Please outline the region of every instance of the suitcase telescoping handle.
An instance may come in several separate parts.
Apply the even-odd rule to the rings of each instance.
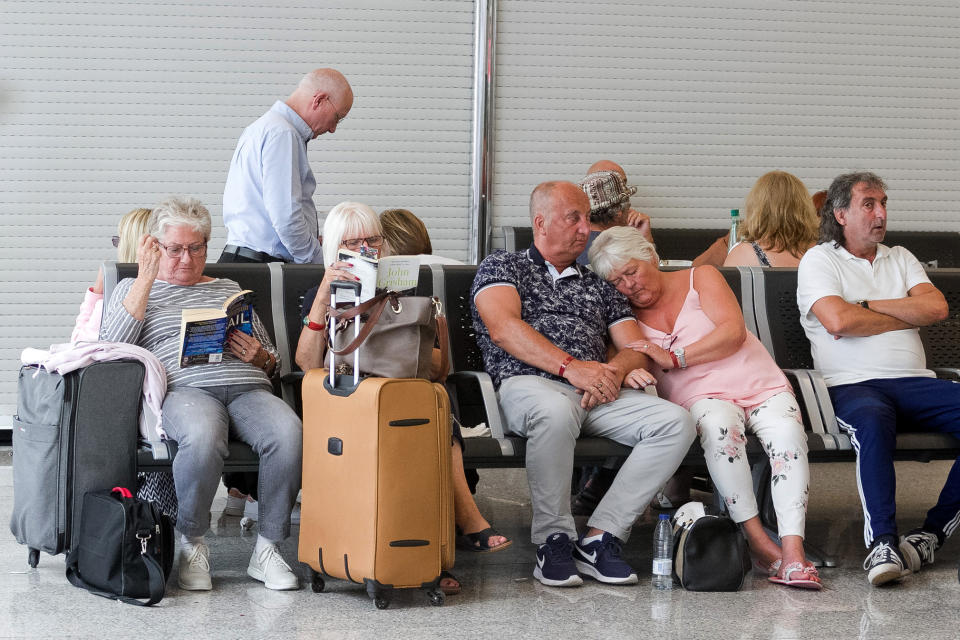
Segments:
[[[329,383],[332,388],[336,386],[335,373],[335,356],[333,347],[336,325],[336,320],[333,312],[336,308],[337,290],[352,290],[354,294],[354,306],[358,306],[360,302],[361,286],[360,282],[342,281],[333,281],[330,287],[331,294],[330,309],[330,325],[328,334],[330,338],[329,355]],[[354,353],[353,376],[353,387],[357,386],[359,382],[359,348]],[[358,337],[360,330],[360,321],[359,317],[354,320],[354,337]]]

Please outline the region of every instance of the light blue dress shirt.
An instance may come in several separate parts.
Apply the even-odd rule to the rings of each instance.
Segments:
[[[246,128],[241,135],[232,158],[223,198],[223,219],[227,232],[227,244],[245,247],[298,263],[322,263],[322,250],[318,239],[319,229],[316,208],[312,198],[316,185],[308,160],[306,146],[314,134],[305,121],[283,101],[277,101],[268,112]]]

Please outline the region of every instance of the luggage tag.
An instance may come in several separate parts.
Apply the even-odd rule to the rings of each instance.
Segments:
[[[330,310],[336,309],[337,294],[338,290],[352,290],[354,294],[354,306],[358,306],[360,302],[361,286],[360,282],[342,281],[333,281],[330,287],[331,295]],[[335,388],[335,356],[332,345],[336,330],[336,321],[332,312],[330,318],[329,336],[332,344],[329,350],[329,383],[331,388]],[[360,371],[359,364],[359,349],[355,349],[354,353],[353,376],[353,387],[357,386],[359,382]],[[360,334],[360,320],[358,316],[353,323],[354,327],[354,339]]]

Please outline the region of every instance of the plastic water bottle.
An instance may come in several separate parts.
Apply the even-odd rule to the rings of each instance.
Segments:
[[[654,534],[654,551],[652,567],[652,584],[655,589],[664,590],[672,589],[673,584],[672,573],[673,549],[673,533],[668,514],[661,513]]]
[[[739,243],[739,228],[740,222],[739,209],[732,209],[730,213],[731,217],[731,222],[728,240],[728,252],[733,249],[735,245]]]

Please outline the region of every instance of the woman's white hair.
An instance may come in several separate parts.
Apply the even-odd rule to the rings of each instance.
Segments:
[[[192,197],[172,196],[154,207],[149,222],[148,233],[158,240],[162,240],[168,227],[186,226],[202,234],[206,243],[209,241],[211,232],[211,218],[208,210],[200,201]]]
[[[338,250],[343,240],[378,235],[383,236],[379,218],[372,208],[364,204],[355,202],[342,202],[331,209],[325,218],[322,237],[322,243],[324,264],[327,268],[337,260]],[[385,242],[380,248],[380,257],[389,255],[389,248]]]
[[[633,259],[651,262],[657,265],[659,259],[655,246],[647,240],[639,230],[633,227],[625,226],[616,226],[601,232],[594,240],[588,252],[589,259],[592,270],[606,280],[615,269],[621,268]]]

